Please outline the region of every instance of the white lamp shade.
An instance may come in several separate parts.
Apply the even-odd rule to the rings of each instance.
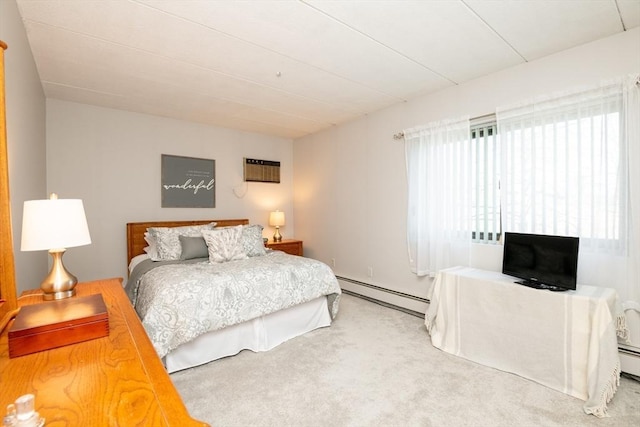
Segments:
[[[284,226],[285,224],[285,216],[284,212],[279,211],[275,211],[270,213],[269,224],[272,226]]]
[[[62,249],[90,244],[91,240],[82,201],[78,199],[48,199],[44,200],[24,201],[21,247],[21,251],[34,251],[39,250]]]

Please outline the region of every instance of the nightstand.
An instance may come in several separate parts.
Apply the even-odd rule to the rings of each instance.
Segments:
[[[270,249],[282,251],[292,255],[303,256],[303,243],[301,240],[289,239],[284,239],[280,242],[268,241],[265,246]]]

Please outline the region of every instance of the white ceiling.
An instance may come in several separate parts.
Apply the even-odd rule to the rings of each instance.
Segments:
[[[40,76],[47,97],[192,121],[288,138],[300,137],[415,97],[635,27],[640,26],[640,0],[374,0],[370,1],[284,0],[17,0]]]

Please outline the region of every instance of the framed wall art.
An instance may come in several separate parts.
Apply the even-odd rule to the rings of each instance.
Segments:
[[[161,154],[161,207],[204,208],[215,208],[215,160]]]

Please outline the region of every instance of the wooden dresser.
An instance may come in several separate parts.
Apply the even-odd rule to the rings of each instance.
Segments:
[[[279,250],[287,253],[292,255],[303,256],[303,243],[301,240],[289,239],[284,239],[280,242],[275,242],[271,240],[266,243],[266,247],[275,250]]]
[[[110,331],[109,336],[67,346],[9,359],[7,327],[0,337],[0,409],[3,417],[6,406],[25,393],[34,393],[36,409],[46,420],[46,426],[207,426],[208,424],[192,419],[158,357],[122,287],[122,279],[109,279],[78,284],[76,288],[78,297],[101,293],[108,311]],[[24,292],[18,301],[20,306],[43,302],[40,289]]]

